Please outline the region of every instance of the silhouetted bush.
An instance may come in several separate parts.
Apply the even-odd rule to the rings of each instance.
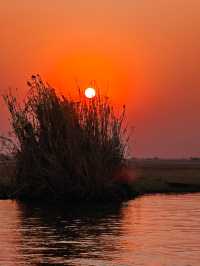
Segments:
[[[126,193],[117,181],[114,179],[113,174],[123,163],[127,143],[125,138],[126,134],[126,129],[123,125],[125,116],[125,107],[122,109],[122,114],[117,118],[107,97],[102,97],[99,92],[93,99],[86,99],[79,89],[79,100],[73,100],[64,96],[58,96],[53,88],[45,82],[38,75],[33,77],[28,82],[29,90],[28,94],[23,104],[19,104],[16,98],[11,93],[4,97],[11,116],[12,127],[17,141],[16,157],[17,175],[16,180],[17,180],[15,193],[17,197],[27,199],[67,199],[78,200],[82,199],[87,200],[95,199],[100,200],[109,198],[114,200],[123,197]]]

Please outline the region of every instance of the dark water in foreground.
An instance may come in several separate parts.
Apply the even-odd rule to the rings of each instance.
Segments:
[[[83,266],[96,265],[117,265],[158,266],[164,265],[171,266],[200,266],[200,194],[188,194],[186,195],[162,195],[144,196],[135,200],[132,200],[120,206],[99,206],[65,207],[64,209],[53,207],[40,207],[20,204],[14,201],[0,201],[0,266],[19,265],[79,265]]]

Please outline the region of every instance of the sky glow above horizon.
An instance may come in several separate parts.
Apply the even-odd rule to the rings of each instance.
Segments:
[[[9,0],[0,2],[0,95],[10,87],[19,89],[17,93],[22,99],[26,93],[26,80],[34,73],[38,73],[53,86],[67,93],[73,91],[77,84],[83,88],[87,87],[91,80],[95,80],[99,87],[103,89],[117,106],[127,105],[130,124],[135,126],[135,130],[133,142],[133,155],[143,157],[181,157],[200,156],[200,77],[199,73],[200,43],[200,1],[196,0],[142,0],[138,1],[126,0],[105,0],[97,1],[87,0],[59,1],[47,0],[40,1]],[[6,132],[8,128],[8,117],[6,109],[0,101],[0,132]]]

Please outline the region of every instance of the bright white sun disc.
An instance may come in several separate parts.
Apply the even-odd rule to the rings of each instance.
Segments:
[[[91,87],[90,87],[86,89],[85,92],[85,96],[90,99],[94,97],[95,97],[96,93],[95,89]]]

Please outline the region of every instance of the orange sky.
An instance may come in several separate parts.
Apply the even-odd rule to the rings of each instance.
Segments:
[[[199,69],[200,59],[200,0],[142,0],[138,1],[128,0],[103,0],[99,1],[85,0],[55,0],[7,0],[0,3],[0,89],[1,93],[9,87],[19,87],[21,96],[25,92],[24,85],[31,73],[39,73],[55,87],[71,90],[78,84],[84,87],[94,80],[106,90],[109,86],[108,93],[116,104],[127,104],[129,112],[129,119],[136,128],[135,133],[134,156],[141,156],[182,157],[193,156],[200,156],[200,74]],[[0,130],[5,132],[8,123],[5,108],[1,106],[0,112]]]

